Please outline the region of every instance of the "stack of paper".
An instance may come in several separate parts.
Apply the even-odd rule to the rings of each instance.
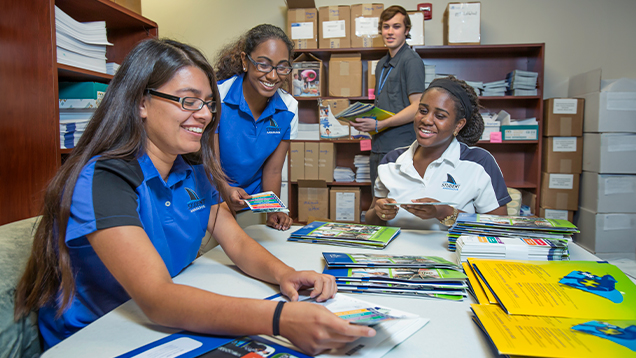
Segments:
[[[70,149],[76,146],[88,123],[104,96],[108,85],[100,83],[88,82],[62,82],[58,83],[59,91],[60,134],[60,143],[62,149]]]
[[[354,165],[356,168],[356,175],[355,182],[370,182],[370,156],[366,155],[354,155]]]
[[[320,140],[320,123],[298,123],[298,130],[296,140]]]
[[[507,260],[483,260],[470,258],[464,268],[469,278],[469,285],[478,301],[479,305],[471,305],[474,315],[473,319],[495,346],[499,354],[532,357],[621,357],[634,356],[636,351],[636,286],[620,269],[606,262],[582,261],[554,262],[542,262]]]
[[[106,65],[107,73],[111,75],[114,75],[117,71],[120,66],[120,65],[114,62],[107,62]]]
[[[466,80],[465,82],[474,89],[475,92],[477,96],[480,96],[484,88],[484,83],[481,81],[470,81]]]
[[[314,221],[292,233],[288,241],[299,242],[322,244],[328,244],[341,246],[360,247],[376,249],[382,249],[398,236],[401,230],[397,227],[376,226],[359,224],[345,223],[324,222]]]
[[[55,13],[57,56],[58,63],[103,73],[107,73],[106,62],[106,46],[113,46],[107,41],[105,21],[88,22],[80,23],[75,20],[55,6]]]
[[[429,65],[425,64],[425,88],[429,88],[428,87],[432,81],[436,78],[436,65]]]
[[[440,257],[428,256],[368,254],[363,253],[353,254],[326,252],[323,255],[327,264],[323,273],[335,276],[339,292],[387,294],[455,300],[462,300],[466,295],[466,275],[462,273],[460,267]]]
[[[556,240],[532,238],[521,238],[468,235],[461,235],[456,242],[456,263],[466,262],[467,258],[472,257],[477,258],[500,259],[532,260],[551,261],[569,260],[569,254],[567,242]]]
[[[496,81],[483,83],[483,90],[481,94],[483,96],[505,96],[508,86],[508,82],[504,79],[502,80]]]
[[[355,174],[351,168],[338,166],[334,170],[334,181],[339,182],[354,182],[355,180]]]
[[[550,219],[535,217],[513,216],[504,216],[480,214],[460,213],[454,225],[450,227],[448,232],[449,250],[455,251],[457,238],[462,235],[491,236],[502,237],[548,239],[553,240],[559,240],[565,242],[570,242],[572,234],[579,232],[576,226],[566,220]]]
[[[480,113],[484,121],[484,130],[480,139],[480,140],[485,141],[490,141],[490,133],[495,132],[500,132],[501,123],[498,119],[498,114],[489,112],[487,113]]]
[[[510,94],[514,96],[535,96],[538,94],[537,89],[537,85],[538,73],[536,72],[519,70],[515,70],[507,74],[506,80],[509,85],[510,90]]]

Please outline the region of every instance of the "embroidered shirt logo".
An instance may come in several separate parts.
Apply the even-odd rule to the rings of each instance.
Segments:
[[[458,191],[460,184],[457,184],[455,180],[451,175],[447,173],[447,181],[446,181],[441,184],[441,188],[444,189],[449,190]]]
[[[187,204],[190,211],[190,212],[194,212],[205,208],[204,201],[206,200],[204,199],[199,198],[195,191],[189,188],[185,188],[190,198],[190,202],[189,200]]]
[[[274,120],[270,118],[269,120],[270,124],[270,125],[266,127],[266,130],[267,134],[279,134],[281,133],[281,129]]]

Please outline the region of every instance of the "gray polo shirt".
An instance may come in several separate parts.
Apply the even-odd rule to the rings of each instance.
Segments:
[[[376,95],[375,104],[379,108],[396,113],[410,105],[409,96],[414,93],[423,93],[425,89],[425,69],[422,58],[405,43],[392,59],[388,53],[378,62],[375,73],[376,83],[375,91]],[[386,153],[396,148],[411,145],[416,138],[412,122],[396,127],[391,127],[373,136],[372,141],[372,153]]]

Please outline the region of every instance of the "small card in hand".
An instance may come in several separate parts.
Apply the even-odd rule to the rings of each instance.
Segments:
[[[255,212],[289,212],[285,205],[277,196],[274,192],[270,191],[252,195],[252,199],[245,199],[245,201],[248,205],[251,210]]]

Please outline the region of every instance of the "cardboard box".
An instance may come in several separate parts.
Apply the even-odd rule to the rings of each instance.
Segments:
[[[333,221],[343,222],[360,223],[360,189],[353,187],[332,187],[330,190],[330,220]]]
[[[621,212],[624,213],[636,213],[636,175],[625,175],[603,174],[592,172],[583,172],[581,176],[580,207],[599,213]]]
[[[325,181],[317,180],[298,180],[298,220],[305,223],[309,217],[328,218],[329,216],[329,189],[328,189]]]
[[[368,3],[364,4],[351,5],[351,48],[385,47],[380,33],[378,29],[380,15],[384,9],[384,5],[379,3]]]
[[[636,134],[626,133],[584,133],[583,142],[583,170],[607,174],[636,174]]]
[[[584,132],[627,132],[636,133],[636,80],[627,78],[608,80],[601,80],[601,68],[570,77],[569,88],[569,96],[583,98],[585,101]]]
[[[371,99],[371,95],[373,92],[373,99],[374,97],[374,93],[376,81],[375,75],[375,71],[379,60],[370,60],[372,61],[367,61],[367,94]]]
[[[290,171],[289,178],[291,182],[295,182],[300,179],[304,179],[304,142],[300,142],[292,141],[290,145],[290,149],[289,164]]]
[[[283,203],[288,207],[289,207],[289,183],[286,181],[282,181],[281,184],[280,198]]]
[[[541,198],[540,202],[541,207],[550,209],[569,210],[575,211],[578,207],[580,176],[579,174],[570,174],[550,173],[542,172],[541,191]]]
[[[319,153],[319,142],[305,142],[304,151],[304,179],[313,180],[319,179],[318,173]]]
[[[331,55],[329,63],[329,96],[336,97],[358,97],[362,95],[362,70],[361,57],[360,53],[335,53]]]
[[[583,137],[543,137],[542,160],[542,171],[552,173],[582,173]]]
[[[538,140],[538,133],[539,129],[538,125],[501,125],[500,130],[502,133],[502,140],[506,141],[523,140],[521,141],[532,140]]]
[[[323,49],[328,48],[351,48],[351,40],[350,27],[351,17],[350,6],[344,6],[324,6],[319,8],[319,48]]]
[[[448,4],[444,13],[443,22],[444,26],[443,41],[443,45],[479,45],[481,40],[480,33],[480,2],[475,2],[461,3],[453,2]]]
[[[575,224],[581,232],[573,235],[575,242],[593,253],[626,253],[633,254],[636,250],[636,238],[634,235],[636,220],[636,214],[616,213],[597,213],[581,207],[575,216]]]
[[[425,46],[425,22],[424,13],[421,11],[406,11],[411,21],[411,28],[409,32],[411,39],[407,39],[406,42],[409,46]]]
[[[320,59],[309,53],[303,53],[295,59],[292,62],[291,91],[288,91],[297,97],[321,97],[324,93],[323,68],[323,64]],[[300,88],[294,86],[294,81],[300,81]],[[298,79],[294,78],[297,74]]]
[[[547,209],[542,207],[540,209],[540,215],[538,216],[548,219],[557,219],[566,220],[572,223],[573,223],[574,217],[574,211],[566,210]]]
[[[294,49],[318,49],[318,11],[315,6],[314,0],[287,0],[287,34],[294,44]]]
[[[578,98],[553,98],[544,100],[544,127],[543,136],[553,136],[578,137],[583,136],[584,99]]]
[[[330,142],[320,142],[319,145],[318,172],[318,179],[323,180],[327,182],[333,182],[334,178],[334,172],[336,159],[335,154],[335,147],[334,143]]]
[[[141,0],[110,0],[140,15],[142,15],[141,4]]]

